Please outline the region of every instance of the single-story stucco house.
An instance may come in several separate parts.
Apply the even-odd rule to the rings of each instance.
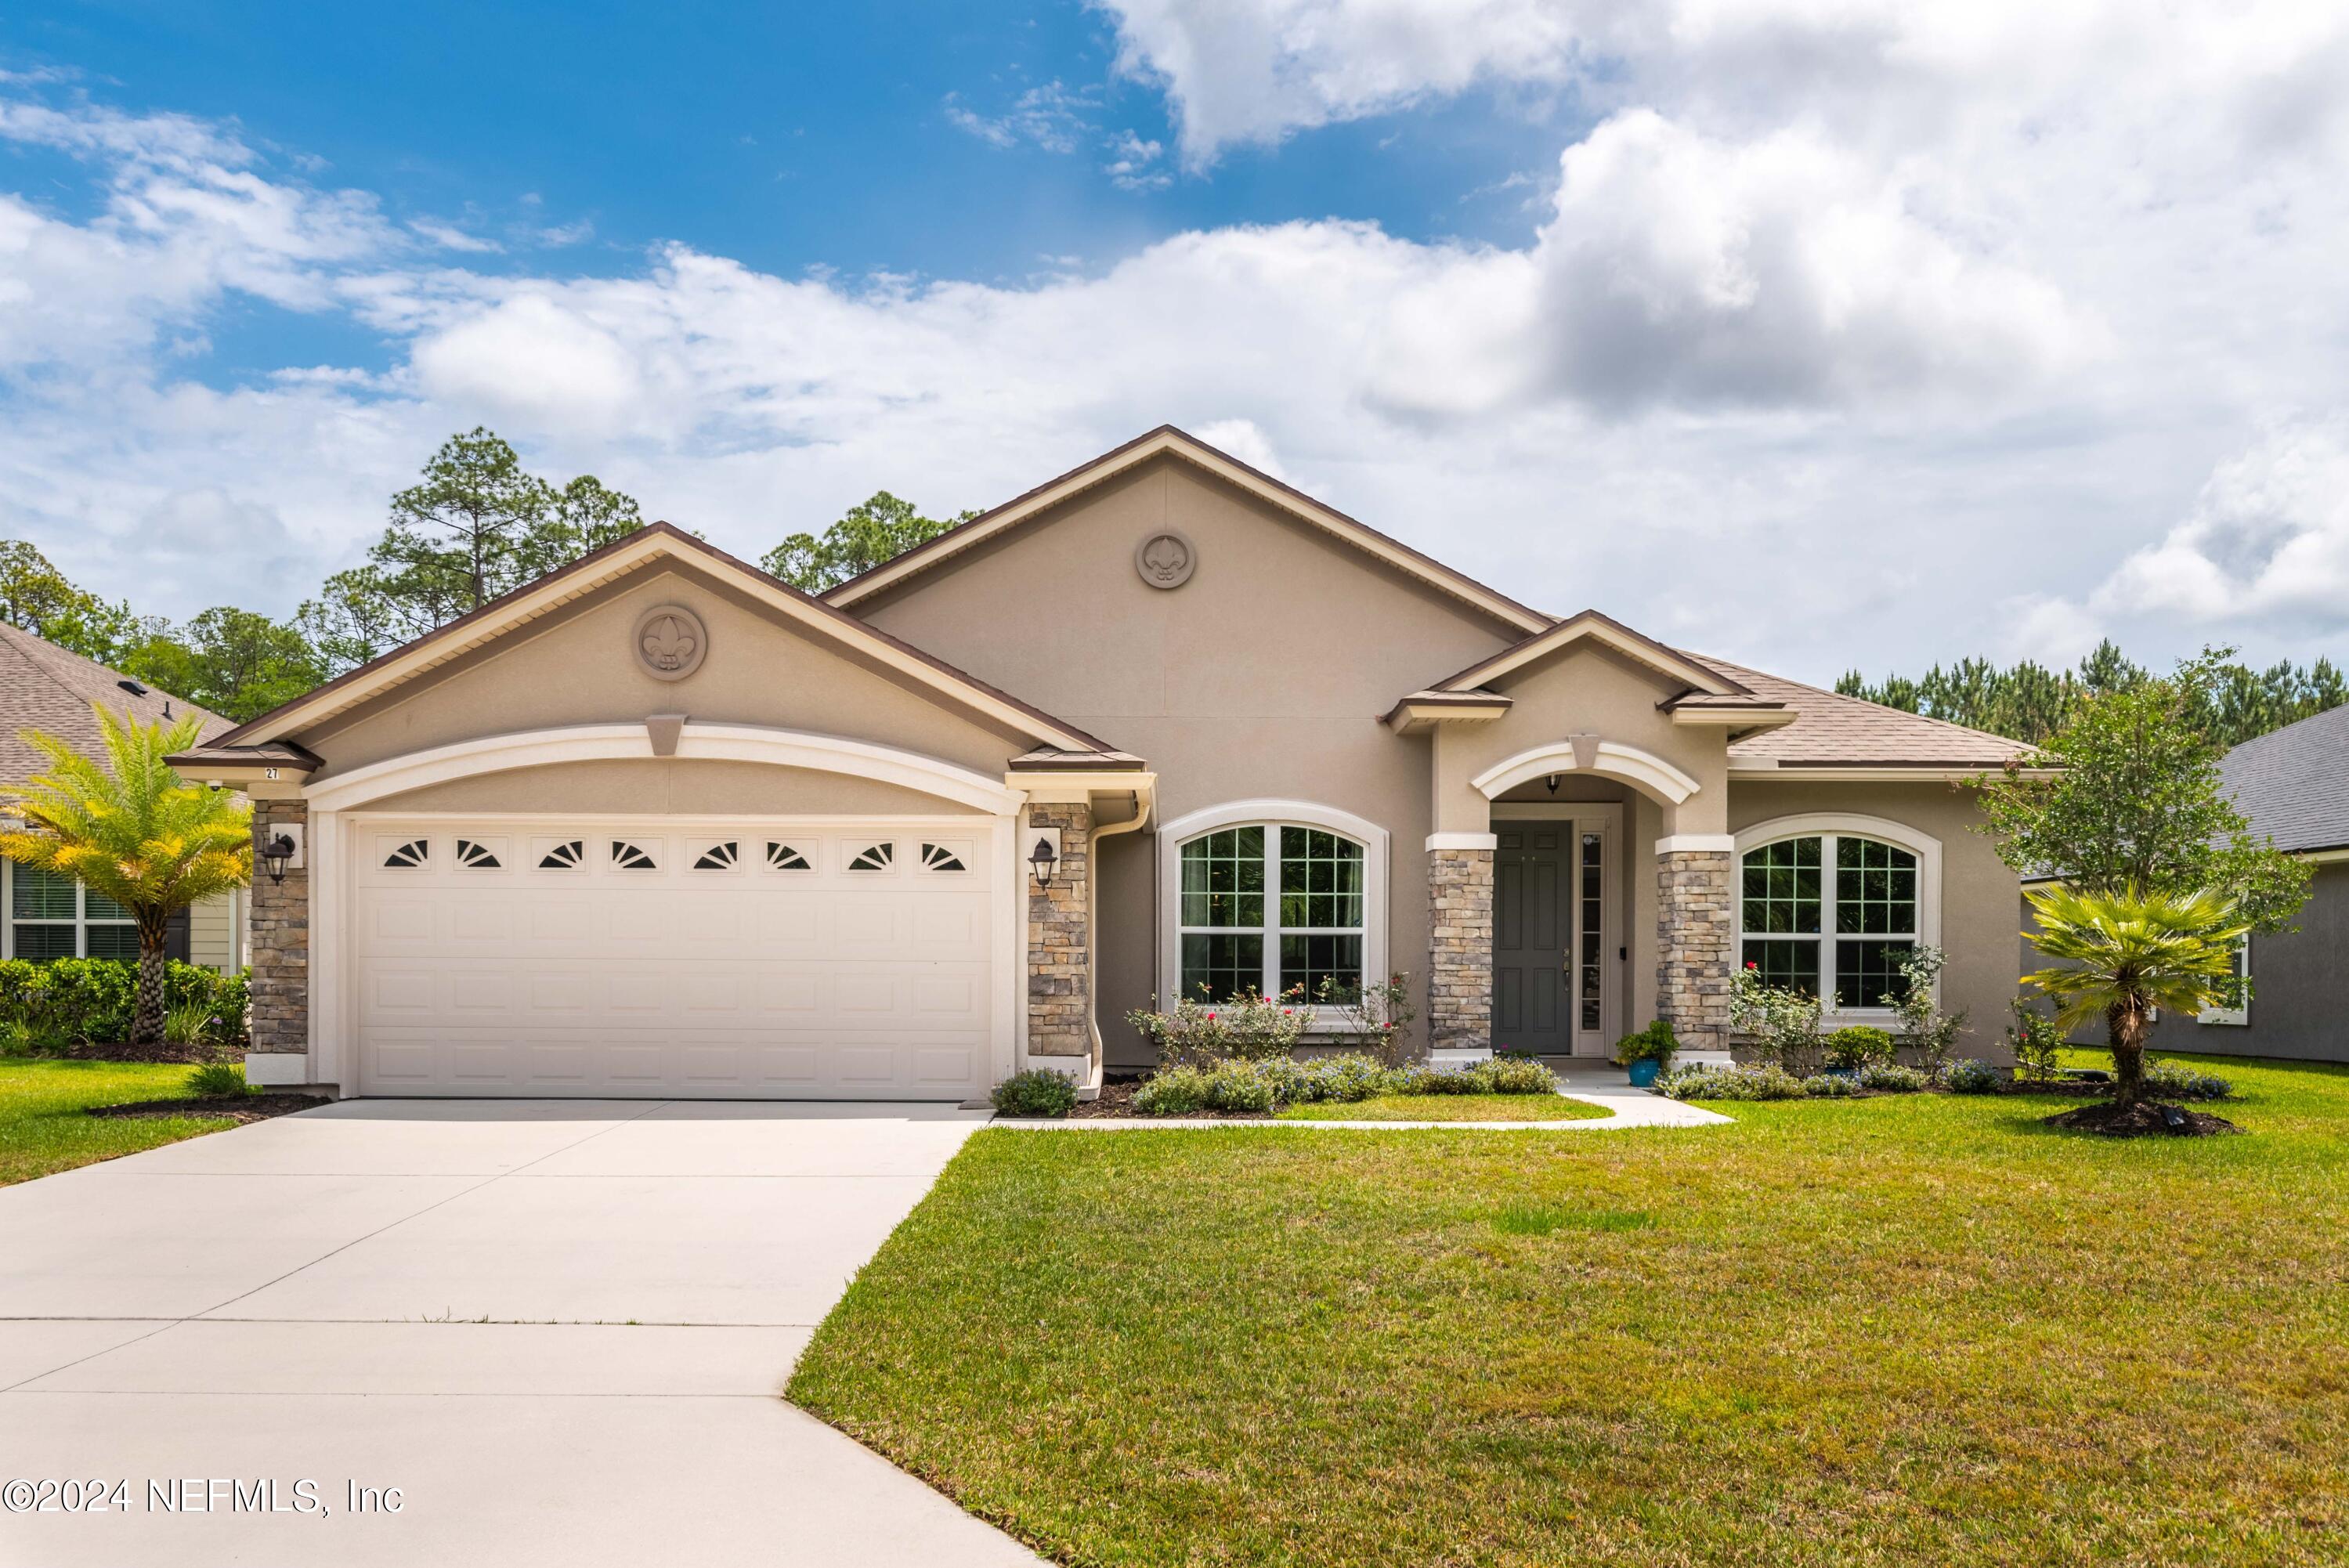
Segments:
[[[144,723],[198,717],[207,741],[233,728],[229,720],[8,624],[0,622],[0,804],[20,793],[32,777],[47,769],[47,758],[19,738],[22,730],[39,730],[63,738],[84,755],[105,758],[95,707],[100,705]],[[138,958],[137,926],[123,908],[64,877],[0,861],[0,905],[8,916],[0,928],[0,957],[42,961],[63,957]],[[167,940],[168,956],[227,972],[243,965],[245,892],[236,890],[204,901],[173,918]]]
[[[1154,431],[814,599],[667,524],[649,527],[210,743],[178,765],[252,792],[261,836],[290,841],[283,880],[255,874],[254,1079],[358,1093],[962,1099],[1034,1064],[1085,1079],[1149,1060],[1126,1013],[1159,998],[1410,973],[1425,1045],[1506,1045],[1591,1058],[1658,1014],[1695,1045],[1721,1045],[1732,965],[1822,985],[1872,1018],[1905,944],[1946,947],[1945,1003],[1971,1009],[1984,1053],[2015,987],[2016,880],[1979,834],[1967,781],[2018,755],[2015,742],[1839,696],[1671,646],[1591,611],[1561,619],[1525,605],[1170,428]]]
[[[2158,1049],[2334,1061],[2349,1060],[2349,1027],[2342,1008],[2344,974],[2349,974],[2349,707],[2317,715],[2237,747],[2220,762],[2226,791],[2257,834],[2271,838],[2277,847],[2313,863],[2312,892],[2292,933],[2249,938],[2240,960],[2252,982],[2245,1006],[2208,1010],[2198,1017],[2166,1016],[2157,1026],[2153,1043]]]

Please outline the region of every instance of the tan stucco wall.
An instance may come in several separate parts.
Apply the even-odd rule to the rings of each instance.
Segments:
[[[450,780],[369,803],[366,810],[378,812],[540,812],[578,814],[683,814],[767,816],[839,815],[975,815],[969,807],[895,785],[843,774],[740,761],[647,758],[602,760],[535,767]]]
[[[639,722],[652,713],[683,711],[696,720],[769,726],[871,741],[954,761],[993,777],[1031,742],[985,724],[870,665],[824,635],[789,624],[690,568],[657,568],[642,582],[626,578],[533,624],[482,646],[382,698],[294,737],[328,762],[314,783],[387,758],[484,736],[587,723]],[[630,635],[643,610],[672,602],[699,614],[709,634],[709,650],[700,668],[682,681],[663,683],[645,672],[634,655]]]
[[[1988,837],[1971,830],[1981,819],[1971,791],[1942,783],[1785,783],[1736,781],[1731,786],[1730,830],[1737,831],[1777,817],[1838,810],[1888,819],[1930,835],[1940,842],[1942,872],[1940,945],[1950,956],[1941,988],[1944,1008],[1968,1010],[1971,1031],[1959,1040],[1953,1053],[1998,1062],[2008,1059],[2002,1038],[2010,1000],[2019,992],[2018,940],[2019,880],[1998,858]]]
[[[1436,738],[1434,820],[1436,831],[1484,831],[1489,816],[1488,801],[1469,781],[1496,763],[1580,731],[1651,753],[1698,780],[1699,789],[1683,803],[1662,810],[1663,833],[1719,833],[1726,830],[1726,745],[1718,728],[1675,726],[1655,705],[1682,689],[1679,683],[1595,645],[1576,647],[1521,674],[1492,684],[1513,699],[1511,711],[1496,722],[1443,726]]]
[[[1235,799],[1278,797],[1331,806],[1379,822],[1391,831],[1390,962],[1423,979],[1427,949],[1425,836],[1431,829],[1428,741],[1397,738],[1376,720],[1396,699],[1513,642],[1519,634],[1171,458],[1151,465],[860,609],[874,624],[1145,758],[1159,776],[1159,822]],[[1101,858],[1100,1019],[1112,1065],[1138,1064],[1147,1054],[1123,1017],[1155,990],[1155,833],[1105,840]],[[1190,582],[1171,593],[1144,585],[1133,564],[1136,545],[1168,526],[1191,539],[1199,562]]]

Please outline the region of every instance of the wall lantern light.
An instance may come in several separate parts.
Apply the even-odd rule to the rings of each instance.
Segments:
[[[282,882],[297,848],[291,836],[280,831],[259,846],[258,852],[274,883]]]
[[[1050,837],[1039,836],[1029,858],[1029,864],[1039,888],[1049,888],[1060,857],[1056,848]]]

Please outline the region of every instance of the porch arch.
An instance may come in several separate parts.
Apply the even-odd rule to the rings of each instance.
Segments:
[[[1621,779],[1661,802],[1677,807],[1701,789],[1699,781],[1676,766],[1651,752],[1619,742],[1568,738],[1527,749],[1492,766],[1471,779],[1472,786],[1488,800],[1495,799],[1510,789],[1557,772],[1590,771]]]

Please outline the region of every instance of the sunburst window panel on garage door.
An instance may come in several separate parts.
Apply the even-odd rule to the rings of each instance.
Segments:
[[[385,1094],[650,1095],[721,1098],[967,1099],[989,1082],[995,1006],[996,874],[961,824],[909,822],[879,828],[751,822],[725,826],[543,820],[517,825],[369,823],[354,837],[349,1011],[362,1092]],[[848,869],[869,848],[899,842],[954,845],[964,869],[950,875],[879,875]],[[719,875],[696,866],[720,844],[788,875]],[[448,850],[459,838],[474,844],[526,846],[529,855],[498,853],[498,866],[458,865]],[[443,848],[413,865],[386,865],[389,850],[414,841]]]

